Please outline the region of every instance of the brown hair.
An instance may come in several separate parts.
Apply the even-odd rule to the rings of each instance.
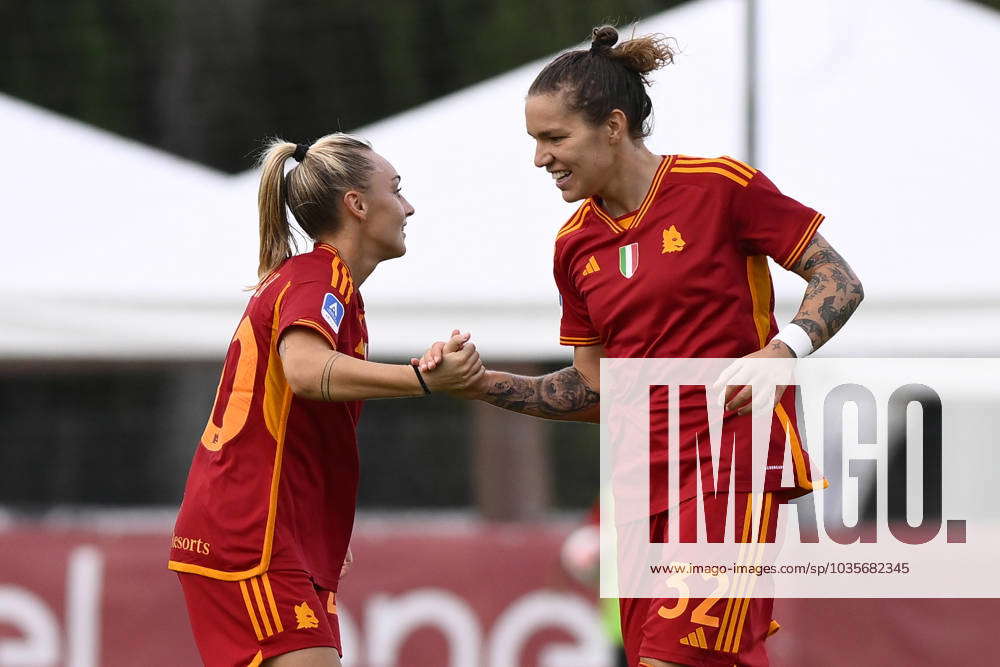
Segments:
[[[291,210],[300,228],[312,239],[337,229],[341,200],[345,192],[352,190],[365,190],[374,168],[371,158],[371,145],[359,138],[339,132],[319,138],[308,149],[300,162],[285,175],[284,168],[286,160],[296,154],[296,144],[275,138],[264,149],[259,161],[262,173],[258,196],[260,240],[258,278],[263,279],[296,251],[295,242],[285,209]]]
[[[670,39],[660,35],[650,35],[628,40],[615,47],[619,34],[613,26],[605,25],[592,29],[592,43],[589,50],[576,50],[561,54],[541,71],[529,88],[528,95],[547,94],[563,92],[570,110],[581,113],[594,126],[604,121],[614,109],[620,109],[628,119],[630,135],[635,139],[648,136],[651,130],[649,119],[652,109],[652,103],[645,89],[650,83],[647,74],[672,62],[677,50],[669,45]]]

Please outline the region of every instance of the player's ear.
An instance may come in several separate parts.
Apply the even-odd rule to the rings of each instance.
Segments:
[[[606,131],[607,129],[609,143],[613,145],[618,143],[628,135],[628,123],[627,118],[623,111],[617,108],[612,110],[605,123]]]
[[[362,220],[366,219],[367,213],[367,204],[364,199],[363,194],[354,190],[348,190],[343,197],[343,203],[347,212]]]

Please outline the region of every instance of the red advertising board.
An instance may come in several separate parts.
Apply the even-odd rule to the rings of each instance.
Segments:
[[[345,665],[356,667],[508,667],[611,666],[611,653],[602,634],[594,598],[570,584],[558,567],[558,551],[569,525],[515,525],[457,521],[396,519],[360,522],[352,545],[357,561],[337,596],[345,647]],[[18,525],[0,532],[0,666],[118,667],[127,666],[171,667],[201,664],[193,645],[177,580],[165,567],[169,531],[116,531],[35,525]],[[993,665],[988,647],[1000,608],[996,600],[778,600],[775,615],[784,628],[768,642],[773,665],[830,664]]]
[[[397,520],[362,522],[352,543],[357,562],[337,595],[346,666],[405,665],[540,665],[553,658],[576,659],[578,664],[607,664],[607,650],[592,597],[571,585],[558,568],[559,546],[567,530],[549,525],[533,527],[456,522]],[[176,576],[165,568],[169,532],[128,533],[21,526],[0,533],[0,665],[65,665],[69,667],[199,665]]]

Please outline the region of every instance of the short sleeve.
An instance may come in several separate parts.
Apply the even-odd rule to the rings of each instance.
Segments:
[[[313,329],[320,334],[336,349],[341,326],[346,314],[346,307],[340,294],[330,290],[329,283],[316,282],[292,283],[283,296],[279,311],[278,333],[279,337],[291,326],[302,326]]]
[[[560,344],[568,346],[590,346],[600,344],[601,340],[594,328],[582,297],[568,279],[557,258],[554,264],[554,275],[559,294],[562,313],[560,327]]]
[[[740,188],[733,197],[733,220],[737,238],[747,255],[765,254],[773,258],[784,268],[789,269],[794,266],[813,237],[824,218],[822,214],[781,193],[773,183],[761,172],[757,171],[746,187]]]

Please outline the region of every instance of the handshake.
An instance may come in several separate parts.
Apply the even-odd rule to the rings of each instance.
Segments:
[[[419,369],[429,389],[433,392],[444,392],[457,397],[472,399],[480,398],[485,394],[487,385],[487,373],[474,344],[468,342],[472,333],[461,334],[459,330],[453,330],[451,337],[447,342],[439,341],[432,344],[420,359],[411,358],[410,363]]]

